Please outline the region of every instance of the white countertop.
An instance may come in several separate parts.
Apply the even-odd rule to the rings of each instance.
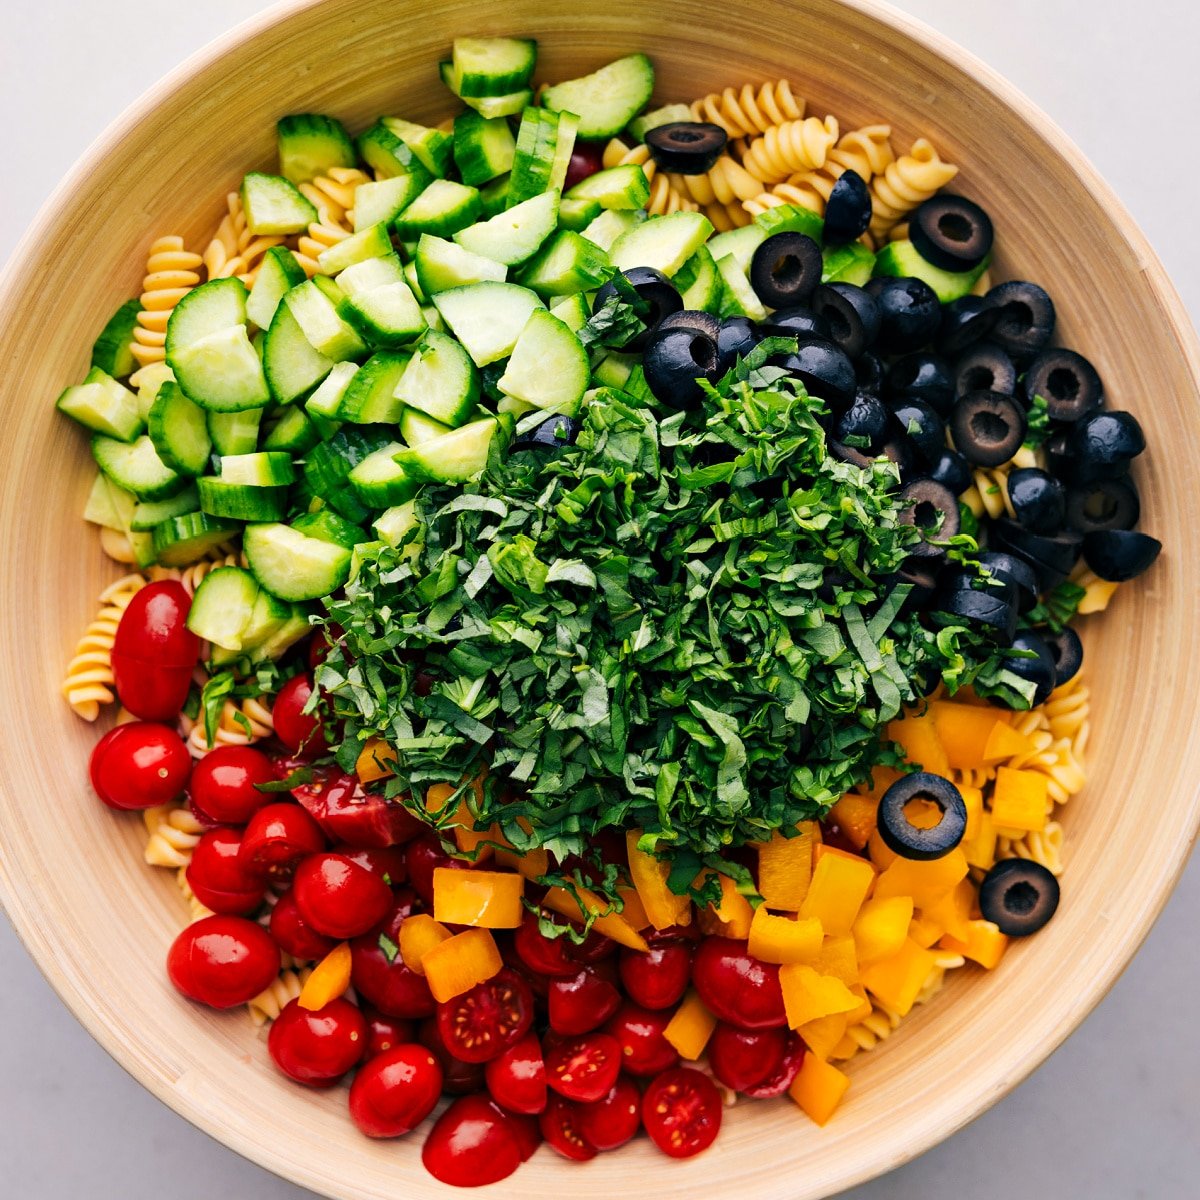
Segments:
[[[1200,900],[1200,863],[1195,860],[1146,945],[1113,991],[1070,1041],[1024,1085],[958,1136],[893,1174],[846,1194],[856,1200],[999,1200],[1088,1197],[1092,1200],[1181,1200],[1200,1194],[1200,1028],[1192,1007],[1200,993],[1200,962],[1195,929]],[[901,7],[935,25],[1002,71],[1059,122],[1107,176],[1161,254],[1195,319],[1200,316],[1200,159],[1194,146],[1200,87],[1195,48],[1200,17],[1184,0],[1089,0],[904,0]],[[235,1156],[185,1123],[126,1076],[80,1028],[40,976],[5,921],[0,922],[0,1194],[28,1200],[212,1200],[297,1200],[310,1195]],[[219,0],[154,6],[67,0],[39,0],[9,14],[0,44],[0,111],[5,112],[6,178],[0,193],[0,260],[5,259],[46,195],[94,136],[142,91],[203,43],[268,5],[255,0]]]

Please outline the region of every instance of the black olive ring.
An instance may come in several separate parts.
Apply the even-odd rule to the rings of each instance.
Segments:
[[[891,785],[883,795],[878,808],[878,830],[886,846],[899,856],[913,860],[928,861],[943,857],[960,844],[966,832],[967,810],[961,794],[955,785],[943,777],[927,772],[918,772],[904,777]],[[940,820],[930,828],[919,828],[909,820],[905,808],[912,800],[928,800],[941,810]]]

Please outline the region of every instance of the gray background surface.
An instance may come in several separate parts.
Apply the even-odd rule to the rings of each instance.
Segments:
[[[1200,1195],[1200,1037],[1193,1009],[1200,985],[1194,918],[1200,898],[1200,863],[1196,859],[1141,953],[1109,996],[1072,1039],[1024,1085],[958,1136],[915,1162],[847,1195],[855,1200],[1012,1200],[1012,1196],[1172,1200]],[[933,24],[1006,74],[1062,125],[1111,181],[1162,256],[1196,319],[1200,314],[1200,248],[1195,217],[1200,168],[1194,141],[1200,94],[1194,47],[1200,19],[1185,0],[1090,0],[905,0],[901,7]],[[211,1200],[301,1200],[309,1194],[249,1164],[190,1127],[128,1078],[81,1029],[49,989],[4,920],[0,922],[0,1195],[46,1200],[82,1196],[95,1200]],[[0,41],[0,111],[6,112],[4,185],[0,192],[0,260],[6,258],[43,199],[95,135],[141,92],[203,43],[267,6],[257,0],[209,0],[155,5],[46,0],[20,6],[5,0],[5,32]]]

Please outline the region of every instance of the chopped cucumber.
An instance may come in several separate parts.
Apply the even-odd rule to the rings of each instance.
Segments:
[[[305,481],[314,495],[331,502],[345,489],[347,478],[352,468],[376,450],[394,440],[394,429],[388,427],[348,425],[340,429],[325,441],[314,447],[307,457],[304,470]]]
[[[420,178],[406,174],[359,185],[354,191],[354,227],[357,232],[379,223],[389,224],[416,197],[421,189]]]
[[[170,361],[177,383],[189,397],[203,408],[220,412],[238,411],[262,407],[269,403],[270,397],[262,363],[244,325],[237,325],[208,335],[176,352]]]
[[[645,142],[645,134],[651,129],[675,122],[692,122],[694,118],[688,105],[680,103],[672,103],[638,116],[631,121],[628,128],[629,134],[640,143]]]
[[[198,476],[205,470],[212,452],[212,444],[205,411],[185,395],[176,382],[166,382],[160,388],[149,414],[149,434],[159,458],[171,469],[185,475]]]
[[[949,272],[935,266],[923,259],[910,240],[890,242],[876,254],[873,272],[874,276],[910,277],[920,279],[931,287],[942,304],[949,303],[970,293],[978,280],[990,263],[990,255],[976,267],[964,272]]]
[[[327,359],[335,362],[357,357],[365,353],[366,347],[356,330],[338,315],[337,306],[343,297],[340,288],[331,280],[314,278],[293,289],[285,297],[283,303],[292,313],[302,333],[312,348]]]
[[[122,442],[131,442],[143,431],[144,425],[136,395],[101,369],[94,366],[89,370],[82,383],[66,388],[56,402],[57,409],[89,429]]]
[[[419,304],[407,282],[404,269],[395,255],[390,254],[385,257],[373,258],[349,267],[338,276],[337,282],[345,294],[338,313],[351,324],[369,341],[378,346],[396,348],[412,342],[425,330],[426,324]]]
[[[351,549],[365,540],[365,534],[358,525],[342,518],[333,512],[325,510],[320,512],[305,515],[293,522],[293,528],[310,537],[316,538],[347,549]]]
[[[404,264],[404,277],[419,304],[424,305],[427,298],[421,286],[415,260]],[[452,245],[454,243],[446,243]]]
[[[559,227],[578,232],[586,228],[602,211],[599,201],[585,198],[565,198],[560,199],[559,214]]]
[[[591,307],[586,297],[582,292],[562,297],[550,303],[550,312],[561,320],[577,333],[581,330],[590,318],[591,314]]]
[[[241,188],[241,199],[248,231],[254,235],[287,235],[299,233],[318,220],[317,209],[292,182],[283,177],[252,171],[244,177]]]
[[[679,291],[686,310],[709,312],[715,314],[719,312],[723,295],[723,283],[710,249],[706,245],[701,247],[684,265],[671,281]]]
[[[290,648],[309,634],[312,627],[307,615],[303,609],[293,605],[291,609],[291,614],[277,631],[252,649],[251,657],[254,662],[271,661],[279,658]]]
[[[615,211],[633,211],[644,207],[649,201],[649,185],[642,167],[636,164],[627,164],[604,169],[580,181],[565,194],[568,199],[591,199],[597,201],[603,209]]]
[[[141,309],[141,301],[135,298],[127,301],[121,305],[105,325],[92,347],[91,364],[113,378],[125,378],[138,366],[131,349],[134,332],[138,325],[137,317]]]
[[[450,432],[451,428],[414,408],[408,408],[402,416],[399,425],[402,438],[408,446],[417,446],[427,441],[438,438]]]
[[[454,40],[452,60],[456,84],[455,91],[461,97],[489,97],[505,95],[527,86],[536,62],[537,44],[533,39],[463,37]]]
[[[338,420],[338,414],[348,386],[359,369],[358,363],[344,362],[335,365],[326,377],[305,401],[305,411],[318,424],[318,428],[324,428],[323,436],[331,436],[335,430],[329,427]]]
[[[285,298],[285,302],[279,304],[264,341],[263,368],[272,395],[278,403],[288,403],[316,386],[328,375],[335,364],[333,360],[318,352],[308,341]]]
[[[426,233],[442,236],[449,236],[474,223],[480,214],[480,198],[476,188],[444,179],[434,181],[394,219],[393,226],[403,240],[415,239]]]
[[[381,120],[356,138],[356,146],[362,159],[383,179],[411,174],[422,189],[432,181],[432,175],[407,144]]]
[[[471,226],[455,234],[453,239],[463,248],[509,266],[516,265],[529,259],[555,230],[557,224],[559,197],[558,192],[548,191],[505,210],[486,221]]]
[[[412,498],[420,488],[421,482],[395,461],[395,454],[406,448],[402,442],[394,442],[375,452],[352,469],[348,478],[350,485],[361,502],[369,508],[378,509],[402,503]]]
[[[396,388],[396,397],[406,405],[418,410],[451,427],[456,427],[466,420],[479,401],[480,389],[478,372],[467,352],[455,339],[441,333],[428,330],[423,337]]]
[[[481,208],[482,217],[487,220],[503,211],[508,205],[509,190],[511,185],[511,174],[507,173],[491,181],[480,190]]]
[[[220,479],[225,482],[257,487],[284,485],[292,483],[296,476],[290,453],[280,451],[263,451],[242,454],[222,456],[220,462]]]
[[[576,113],[580,119],[578,137],[591,140],[615,137],[641,112],[649,100],[654,88],[654,70],[649,58],[643,54],[633,54],[617,60],[591,74],[547,88],[542,96],[542,105],[551,111]]]
[[[395,460],[417,479],[444,483],[465,481],[479,474],[486,467],[490,445],[500,426],[498,419],[490,417],[470,423],[452,432],[398,452]]]
[[[254,486],[230,482],[218,477],[209,476],[197,480],[201,511],[218,518],[249,521],[279,521],[287,512],[287,486]]]
[[[515,151],[515,140],[507,121],[503,118],[485,119],[476,112],[468,110],[454,119],[453,154],[463,182],[476,188],[512,170]]]
[[[574,142],[578,119],[573,113],[554,113],[531,106],[524,111],[518,133],[507,204],[512,207],[544,192],[561,189]]]
[[[456,243],[426,234],[418,242],[414,266],[421,290],[427,298],[440,292],[474,283],[489,281],[503,282],[508,271],[504,264],[480,254],[472,253]]]
[[[256,659],[263,644],[276,637],[284,626],[295,614],[292,606],[274,597],[255,583],[257,594],[249,620],[240,632],[241,650]]]
[[[669,277],[674,275],[713,233],[712,223],[700,212],[677,212],[667,215],[652,217],[619,237],[612,245],[610,256],[613,266],[622,271],[638,266],[656,268]]]
[[[326,275],[334,275],[357,263],[392,253],[392,246],[386,225],[380,223],[360,230],[325,250],[319,255],[317,261],[319,270]]]
[[[182,297],[169,318],[165,347],[167,361],[170,362],[175,353],[211,334],[246,323],[248,316],[246,307],[248,295],[245,285],[236,277],[215,279],[197,287]]]
[[[533,311],[545,306],[531,290],[507,283],[485,282],[438,293],[434,298],[434,303],[452,332],[463,345],[476,365],[481,367],[505,357],[510,353]]]
[[[515,116],[521,112],[534,101],[532,89],[523,89],[503,96],[489,97],[464,97],[463,102],[487,119],[494,119]]]
[[[378,538],[395,549],[407,543],[406,556],[415,557],[419,554],[423,539],[420,535],[410,540],[409,536],[414,530],[418,530],[420,525],[415,502],[411,499],[388,509],[371,525]]]
[[[137,373],[137,395],[138,411],[144,423],[148,419],[149,411],[160,387],[166,381],[174,380],[174,375],[166,361],[159,361],[142,366]]]
[[[543,297],[567,295],[596,289],[613,275],[613,268],[606,253],[590,241],[579,234],[568,230],[560,230],[525,264],[518,276],[518,283],[533,290]]]
[[[593,368],[593,376],[596,382],[608,387],[623,389],[628,382],[634,369],[639,363],[638,356],[610,352]]]
[[[739,268],[748,276],[754,253],[768,235],[761,225],[751,224],[716,235],[709,240],[707,246],[715,261],[719,262],[724,257],[731,256]]]
[[[304,183],[335,168],[354,167],[356,162],[353,144],[344,126],[335,118],[324,115],[307,113],[285,116],[276,123],[280,174],[294,184]]]
[[[131,531],[149,533],[165,521],[194,512],[199,508],[198,490],[193,482],[175,496],[159,500],[137,502],[128,521],[128,527]]]
[[[398,423],[405,403],[396,397],[396,388],[410,360],[410,354],[397,351],[379,351],[364,363],[348,384],[337,414],[339,420],[357,424]]]
[[[255,409],[229,413],[207,412],[207,427],[214,451],[219,455],[249,453],[256,449],[263,410]]]
[[[349,576],[351,553],[349,549],[320,538],[307,536],[304,532],[283,524],[269,523],[247,525],[244,536],[244,547],[250,569],[258,584],[277,598],[294,602],[319,599],[330,594],[344,585]]]
[[[132,530],[132,519],[140,504],[133,495],[114,485],[103,473],[97,472],[82,515],[85,521],[122,532]]]
[[[92,452],[101,471],[117,486],[131,493],[139,500],[155,500],[170,497],[186,487],[187,480],[169,467],[160,459],[149,436],[144,434],[131,443],[126,443],[101,435],[96,435],[92,440]]]
[[[263,449],[267,451],[285,451],[299,455],[316,445],[321,439],[321,431],[315,422],[302,407],[289,406],[270,429],[263,440]]]
[[[280,301],[287,292],[305,281],[306,275],[293,253],[284,246],[275,246],[268,249],[263,257],[246,305],[246,313],[249,320],[260,329],[268,329]]]
[[[627,211],[608,210],[600,213],[582,232],[583,236],[607,252],[610,252],[613,245],[622,235],[646,220],[647,215],[643,210]]]
[[[796,232],[811,237],[820,244],[823,240],[824,221],[819,215],[802,206],[786,204],[766,209],[755,216],[754,225],[763,230],[768,236],[781,232]]]
[[[577,336],[568,325],[545,310],[536,310],[530,316],[513,349],[505,371],[497,385],[502,392],[545,410],[575,415],[590,380],[588,356]]]
[[[750,284],[747,272],[740,266],[734,255],[728,254],[717,260],[717,265],[724,287],[722,306],[720,314],[722,318],[733,315],[747,316],[756,321],[765,320],[767,311]]]
[[[405,143],[430,174],[436,178],[444,178],[451,164],[453,144],[452,135],[439,129],[424,126],[396,117],[384,117],[380,120],[386,128]]]
[[[872,275],[875,262],[875,254],[862,244],[856,242],[836,247],[827,247],[823,252],[822,282],[844,282],[863,287]]]
[[[228,650],[237,651],[242,649],[242,632],[250,622],[257,601],[259,586],[250,572],[235,566],[219,567],[205,575],[196,589],[186,620],[187,628],[200,638]]]
[[[153,550],[158,562],[164,566],[177,567],[195,562],[236,534],[239,529],[238,523],[216,518],[198,511],[165,520],[153,529]]]

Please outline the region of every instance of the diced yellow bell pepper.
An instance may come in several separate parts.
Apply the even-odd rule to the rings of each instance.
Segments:
[[[885,899],[874,898],[865,902],[852,930],[860,963],[896,953],[902,946],[908,931],[914,909],[912,898],[908,896],[896,896]]]
[[[935,701],[930,706],[935,728],[950,766],[957,769],[974,769],[985,765],[987,746],[998,724],[1009,727],[999,710],[945,701]]]
[[[435,818],[440,816],[452,797],[459,790],[455,785],[445,782],[438,782],[430,785],[425,794],[425,809],[430,816]]]
[[[904,772],[890,766],[880,764],[871,768],[871,785],[870,792],[877,799],[881,797],[892,784],[904,777]]]
[[[789,1095],[807,1116],[820,1126],[825,1126],[840,1103],[850,1085],[849,1077],[814,1054],[806,1054],[800,1069],[789,1090]]]
[[[836,1014],[814,1020],[800,1027],[796,1032],[805,1043],[810,1053],[827,1060],[835,1048],[844,1036],[849,1025],[848,1014]]]
[[[874,796],[855,793],[846,793],[834,804],[829,813],[829,820],[833,822],[846,840],[860,850],[865,848],[877,824],[878,799]]]
[[[917,915],[911,922],[907,936],[921,947],[927,949],[933,947],[946,934],[943,926],[935,921]]]
[[[1002,767],[998,769],[991,805],[992,820],[996,827],[1006,827],[1023,831],[1039,831],[1044,829],[1048,814],[1048,778],[1040,772]]]
[[[650,922],[658,930],[691,922],[691,905],[688,896],[680,896],[671,891],[667,883],[671,864],[639,849],[638,843],[642,830],[634,829],[626,831],[626,847],[631,878]]]
[[[748,952],[760,961],[778,964],[800,962],[812,962],[820,952],[823,934],[820,922],[812,918],[795,919],[791,917],[771,914],[765,904],[754,911],[748,935]]]
[[[874,1010],[874,1006],[868,997],[862,985],[859,983],[852,986],[850,990],[859,1000],[859,1007],[845,1014],[848,1028],[867,1019]]]
[[[371,738],[364,744],[356,762],[355,771],[361,783],[373,782],[389,777],[394,774],[392,766],[396,759],[395,751],[382,738]]]
[[[943,948],[962,955],[989,969],[995,968],[1003,956],[1009,940],[994,923],[980,919],[970,921],[968,935],[961,940],[949,935],[943,938],[941,944]]]
[[[852,993],[844,982],[836,977],[819,974],[813,967],[802,964],[788,964],[780,967],[779,975],[789,1027],[796,1029],[822,1017],[853,1011],[859,1007],[859,998]]]
[[[907,938],[905,944],[897,954],[873,961],[862,968],[862,981],[867,990],[885,1005],[903,1016],[909,1012],[935,965],[935,956],[929,951]]]
[[[871,835],[868,844],[868,851],[871,861],[879,871],[884,871],[900,857],[884,843],[877,828]]]
[[[644,908],[643,902],[636,888],[618,885],[617,891],[624,905],[621,914],[631,927],[640,932],[650,927],[652,923]],[[690,901],[685,921],[680,924],[689,924],[691,919]]]
[[[918,766],[925,771],[944,776],[949,774],[950,766],[945,749],[939,739],[932,714],[928,712],[918,714],[914,713],[888,723],[887,738],[900,744],[904,751],[906,760]]]
[[[758,889],[766,904],[776,911],[798,912],[807,893],[811,876],[813,847],[818,838],[817,822],[801,822],[797,836],[787,838],[776,832],[768,842],[758,846]]]
[[[570,919],[581,922],[586,919],[580,901],[586,909],[587,914],[604,913],[609,906],[586,889],[578,889],[579,900],[569,891],[560,887],[549,888],[542,900],[543,905]],[[592,926],[596,931],[629,948],[644,951],[649,949],[648,943],[621,914],[615,912],[597,916]]]
[[[948,934],[960,940],[966,940],[969,934],[971,913],[976,897],[976,890],[969,878],[963,878],[954,888],[938,901],[923,908],[921,914],[924,919],[938,925]]]
[[[917,909],[934,903],[952,889],[968,872],[968,863],[960,847],[956,848],[940,858],[924,861],[899,858],[878,877],[874,894],[875,898],[884,899],[896,896],[911,896]]]
[[[749,936],[754,910],[747,898],[738,891],[736,883],[729,877],[722,874],[718,876],[722,892],[720,904],[707,906],[699,911],[698,922],[702,931],[711,936],[722,936],[745,941]]]
[[[528,880],[533,880],[547,874],[549,870],[548,852],[542,847],[521,853],[513,850],[499,849],[495,850],[495,865],[504,869],[517,872]]]
[[[985,811],[980,815],[975,835],[969,842],[964,841],[961,847],[970,866],[987,871],[994,865],[997,846],[997,833],[991,814]]]
[[[978,833],[980,819],[984,811],[983,802],[983,795],[980,789],[967,786],[959,786],[959,791],[962,797],[967,814],[967,818],[963,838],[963,843],[970,842]]]
[[[400,954],[406,966],[415,973],[424,975],[425,971],[423,961],[425,954],[453,936],[447,928],[428,914],[413,914],[402,921],[398,937]]]
[[[984,760],[988,764],[1000,762],[1020,754],[1027,754],[1033,747],[1032,739],[1015,729],[1005,721],[995,726],[985,747]]]
[[[491,932],[485,929],[469,929],[447,939],[426,952],[422,959],[427,982],[434,997],[439,1003],[443,1003],[496,975],[502,969],[503,961]]]
[[[814,869],[810,887],[800,910],[801,916],[817,918],[828,935],[844,935],[849,933],[875,878],[875,869],[868,860],[825,847]]]
[[[663,1031],[664,1038],[684,1059],[695,1061],[700,1057],[708,1043],[716,1026],[717,1018],[708,1011],[694,991],[689,991]]]
[[[816,959],[811,964],[818,973],[838,978],[852,989],[859,981],[859,970],[856,946],[852,935],[825,936]]]
[[[330,951],[313,970],[304,984],[298,997],[298,1006],[311,1011],[318,1011],[345,993],[351,983],[352,953],[348,943],[343,942]]]
[[[1095,578],[1088,580],[1085,586],[1084,596],[1080,600],[1077,611],[1081,616],[1104,611],[1107,607],[1120,584],[1114,582]]]
[[[436,868],[433,877],[435,919],[444,923],[495,929],[512,929],[520,926],[525,911],[522,902],[525,881],[522,875],[504,872]]]

